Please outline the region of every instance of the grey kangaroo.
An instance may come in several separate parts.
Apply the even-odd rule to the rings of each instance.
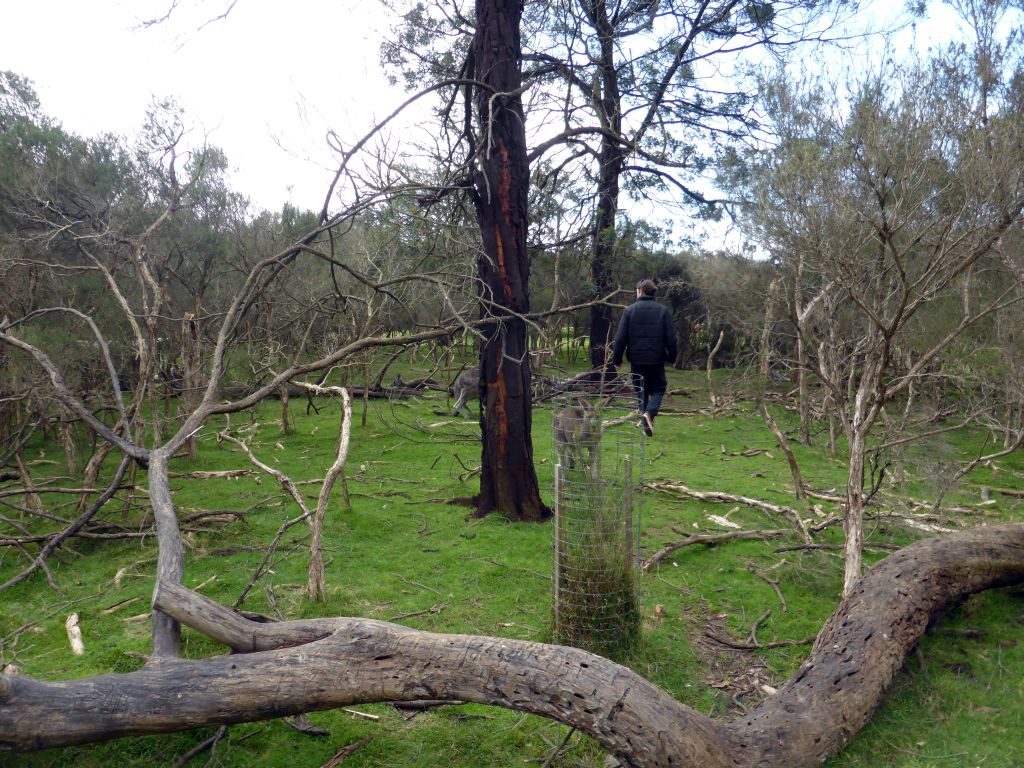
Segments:
[[[559,463],[564,470],[586,468],[596,475],[598,471],[597,460],[602,431],[602,425],[596,408],[591,404],[581,400],[578,404],[562,408],[556,412],[553,419],[555,447]]]
[[[468,400],[479,399],[479,389],[480,385],[479,368],[475,366],[466,369],[458,375],[453,384],[453,393],[456,398],[456,402],[451,416],[460,416]],[[467,408],[467,415],[470,415]]]

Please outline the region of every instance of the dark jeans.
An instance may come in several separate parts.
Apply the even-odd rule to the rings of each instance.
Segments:
[[[632,364],[631,369],[639,410],[647,413],[653,418],[658,414],[663,396],[667,387],[667,382],[663,364],[641,365]]]

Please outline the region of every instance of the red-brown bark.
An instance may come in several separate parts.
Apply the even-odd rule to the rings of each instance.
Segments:
[[[542,501],[534,465],[531,436],[532,412],[527,324],[514,316],[529,313],[529,262],[527,250],[529,169],[526,148],[525,122],[520,94],[521,83],[520,22],[522,2],[476,1],[477,25],[470,53],[477,79],[485,85],[475,88],[474,101],[479,127],[473,196],[482,239],[482,252],[478,262],[482,317],[512,314],[513,318],[485,326],[481,358],[482,449],[481,484],[476,513],[483,516],[495,510],[514,520],[537,521],[549,518],[551,512]]]

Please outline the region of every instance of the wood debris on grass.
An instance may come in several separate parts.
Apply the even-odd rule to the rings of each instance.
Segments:
[[[323,768],[336,768],[346,759],[358,750],[362,746],[370,740],[370,737],[365,737],[354,742],[342,748],[331,758],[320,767]]]
[[[706,683],[711,687],[721,691],[728,696],[727,713],[731,715],[741,714],[767,696],[765,688],[772,688],[767,663],[752,649],[736,647],[730,643],[722,643],[718,638],[727,638],[729,634],[726,623],[727,615],[706,611],[703,616],[690,614],[689,618],[698,631],[690,635],[693,646],[707,667]]]
[[[793,508],[750,497],[714,491],[698,491],[681,483],[665,482],[646,482],[643,487],[649,489],[679,497],[696,499],[700,501],[720,503],[741,504],[769,514],[783,517],[791,521],[800,534],[805,543],[811,544],[810,535],[799,513]]]
[[[85,654],[85,649],[79,621],[79,613],[72,613],[67,618],[65,622],[65,626],[71,648],[74,655],[81,656]]]
[[[642,563],[641,567],[645,571],[656,565],[678,549],[697,544],[714,545],[737,540],[770,539],[793,535],[790,530],[784,529],[780,530],[742,530],[716,534],[693,534],[680,541],[667,544],[660,550]],[[678,529],[673,528],[674,532],[681,533]]]

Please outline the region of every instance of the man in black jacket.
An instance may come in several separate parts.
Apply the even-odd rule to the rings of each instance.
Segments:
[[[658,413],[667,385],[664,366],[667,361],[674,361],[677,353],[675,329],[669,310],[655,301],[656,285],[651,279],[643,279],[636,286],[637,301],[627,308],[619,322],[612,349],[612,363],[617,366],[621,364],[624,350],[630,363],[637,392],[638,407],[641,413],[641,425],[646,435],[653,436],[653,422]]]

